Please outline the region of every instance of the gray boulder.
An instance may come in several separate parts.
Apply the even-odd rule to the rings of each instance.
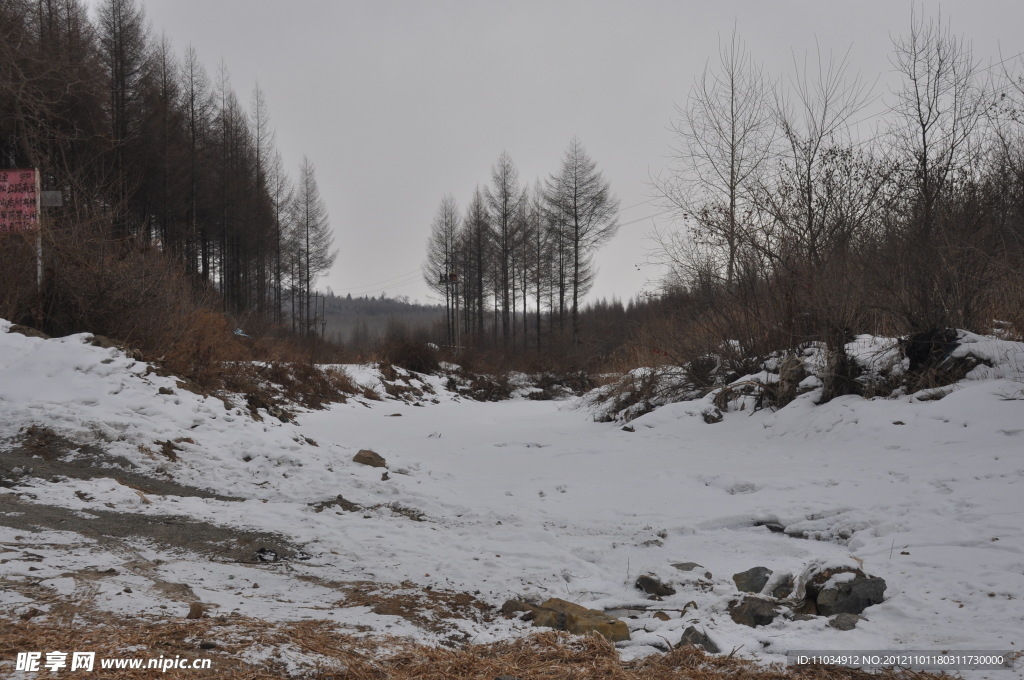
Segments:
[[[730,602],[728,611],[732,619],[738,624],[754,627],[769,625],[778,615],[775,602],[757,597],[746,597]]]
[[[819,616],[832,616],[838,614],[861,614],[867,607],[882,603],[887,585],[883,578],[866,575],[859,570],[845,569],[836,571],[829,570],[818,575],[807,584],[807,599],[814,599]],[[853,574],[845,578],[843,574]]]
[[[733,579],[736,586],[741,592],[756,593],[760,593],[768,582],[773,571],[764,567],[756,567],[733,575]]]
[[[690,646],[702,648],[706,653],[717,654],[721,652],[720,648],[704,633],[697,631],[694,626],[689,626],[684,632],[680,641],[676,646],[677,649]]]

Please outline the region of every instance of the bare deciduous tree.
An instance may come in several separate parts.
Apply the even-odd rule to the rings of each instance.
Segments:
[[[337,254],[333,247],[333,237],[329,224],[327,209],[320,195],[315,174],[315,167],[307,157],[303,157],[299,175],[294,206],[295,212],[293,234],[302,274],[302,285],[304,321],[304,332],[310,334],[314,332],[313,324],[312,299],[312,282],[332,266]]]
[[[977,76],[979,71],[970,47],[961,37],[954,36],[939,15],[935,20],[913,15],[910,32],[894,41],[893,67],[903,78],[902,87],[894,92],[892,136],[893,143],[903,156],[914,161],[913,175],[916,197],[919,202],[921,235],[926,238],[934,228],[936,204],[957,169],[965,166],[970,148],[970,142],[986,104]]]
[[[422,268],[425,281],[430,288],[443,297],[446,311],[447,342],[453,345],[456,335],[461,332],[456,326],[455,312],[457,289],[456,284],[460,279],[457,265],[458,255],[458,238],[461,221],[457,204],[454,197],[449,194],[444,197],[435,214],[427,244],[426,260]]]
[[[492,168],[492,185],[485,193],[489,210],[493,239],[498,264],[497,277],[498,292],[501,302],[501,327],[503,340],[507,345],[514,331],[512,324],[513,265],[514,249],[518,237],[516,230],[520,223],[516,219],[524,195],[519,186],[518,170],[507,152],[503,152]]]
[[[837,232],[845,226],[834,213],[834,205],[827,189],[835,165],[854,144],[848,131],[853,117],[864,109],[870,97],[870,89],[859,77],[850,75],[846,57],[839,59],[830,54],[827,59],[819,52],[813,64],[806,55],[802,65],[794,61],[794,73],[791,79],[791,94],[781,90],[775,100],[775,113],[780,133],[779,165],[778,172],[769,183],[762,183],[758,191],[759,208],[768,216],[765,236],[759,245],[776,263],[790,256],[818,267],[825,261],[827,249],[843,236]]]
[[[695,234],[658,235],[671,261],[684,256],[687,249],[685,241],[694,236],[724,251],[726,282],[733,282],[740,249],[747,236],[750,191],[768,160],[775,126],[770,97],[771,85],[761,67],[755,64],[735,31],[728,44],[720,44],[717,70],[707,67],[692,88],[685,107],[677,107],[678,118],[671,125],[676,138],[668,174],[654,179],[654,188],[681,221],[695,225]]]
[[[902,224],[903,247],[894,267],[899,275],[893,285],[898,314],[919,331],[967,321],[952,310],[964,310],[964,292],[979,288],[969,280],[974,274],[947,263],[963,259],[951,251],[960,250],[964,255],[976,250],[974,228],[963,234],[945,216],[951,213],[945,208],[957,193],[973,184],[978,160],[975,132],[989,102],[979,79],[979,70],[970,46],[952,32],[941,16],[930,18],[912,15],[910,33],[894,40],[893,66],[902,77],[902,86],[893,93],[890,142],[902,158],[910,190]]]
[[[483,192],[477,187],[467,208],[464,219],[461,239],[465,265],[463,286],[467,300],[467,326],[479,341],[484,336],[487,283],[494,274],[490,266],[493,243],[489,216]]]
[[[564,154],[561,171],[550,177],[547,186],[548,201],[559,229],[559,237],[568,247],[571,260],[572,322],[573,347],[579,346],[579,300],[586,292],[584,275],[593,252],[613,237],[617,231],[618,200],[611,194],[610,185],[588,154],[578,138],[574,138]]]

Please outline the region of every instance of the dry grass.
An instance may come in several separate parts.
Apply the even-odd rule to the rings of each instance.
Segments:
[[[96,651],[97,657],[174,658],[210,658],[212,670],[171,670],[161,675],[168,678],[214,677],[229,680],[249,680],[290,677],[356,680],[491,680],[503,675],[525,680],[720,680],[790,680],[797,679],[852,680],[910,678],[922,680],[941,676],[924,673],[868,673],[853,669],[810,667],[790,670],[779,666],[764,667],[745,660],[708,656],[689,647],[631,662],[622,662],[615,647],[602,637],[575,637],[562,633],[540,633],[512,641],[455,648],[423,646],[402,639],[365,637],[326,621],[309,621],[277,624],[237,617],[170,622],[97,623],[93,625],[55,626],[26,622],[0,627],[0,657],[8,662],[20,651]],[[153,670],[107,670],[101,677],[119,679],[153,678]],[[292,660],[288,666],[278,653],[284,649]],[[203,642],[216,645],[211,649],[200,649]]]

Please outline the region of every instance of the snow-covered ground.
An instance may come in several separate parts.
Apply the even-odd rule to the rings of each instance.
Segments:
[[[405,584],[472,593],[498,607],[507,599],[560,597],[593,608],[660,608],[671,618],[628,618],[633,641],[619,644],[626,658],[677,642],[685,628],[695,624],[727,652],[781,662],[787,650],[1024,650],[1024,345],[968,335],[977,353],[990,356],[996,368],[980,367],[941,399],[843,397],[816,407],[812,391],[781,410],[729,411],[720,424],[704,422],[705,401],[669,404],[622,427],[622,423],[596,423],[586,400],[473,402],[444,391],[442,379],[422,377],[437,393],[418,404],[360,398],[283,423],[267,415],[258,423],[241,409],[186,391],[115,350],[91,346],[86,335],[44,341],[6,332],[10,324],[0,321],[0,457],[34,425],[125,459],[147,474],[237,499],[147,493],[119,480],[119,469],[87,479],[25,475],[0,492],[31,506],[59,506],[87,519],[102,512],[183,516],[208,524],[282,535],[309,556],[264,564],[210,561],[148,540],[113,544],[67,531],[21,529],[0,515],[0,609],[16,615],[30,606],[48,610],[19,583],[125,615],[182,617],[193,595],[211,613],[237,613],[273,620],[321,618],[430,641],[440,635],[408,620],[349,605],[332,585],[341,582]],[[853,631],[837,631],[822,617],[801,621],[778,618],[769,626],[750,628],[733,622],[725,608],[738,594],[731,575],[758,566],[798,576],[814,566],[853,566],[886,580],[885,602],[868,609]],[[523,634],[529,624],[497,618],[493,621],[453,620],[444,624],[478,643]],[[633,585],[641,574],[654,574],[678,592],[654,603]],[[351,461],[359,449],[371,449],[385,457],[389,473]],[[379,384],[379,374],[369,367],[346,367],[358,383]],[[110,568],[117,574],[85,583],[73,574]],[[362,509],[314,505],[340,496]],[[175,461],[162,454],[160,441],[176,441]],[[706,569],[683,573],[671,565],[695,561]]]

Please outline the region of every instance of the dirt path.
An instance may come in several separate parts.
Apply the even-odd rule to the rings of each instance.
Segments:
[[[158,547],[190,551],[217,562],[261,563],[272,559],[293,559],[305,555],[301,549],[279,534],[238,529],[175,515],[153,515],[114,511],[90,507],[86,513],[57,506],[33,502],[30,491],[18,489],[32,479],[49,480],[55,478],[89,479],[110,478],[136,491],[143,499],[148,495],[203,498],[237,502],[243,499],[223,495],[145,473],[123,458],[110,455],[95,445],[80,445],[44,429],[34,428],[0,455],[0,525],[26,531],[53,530],[73,532],[103,545],[118,543],[150,542]]]

